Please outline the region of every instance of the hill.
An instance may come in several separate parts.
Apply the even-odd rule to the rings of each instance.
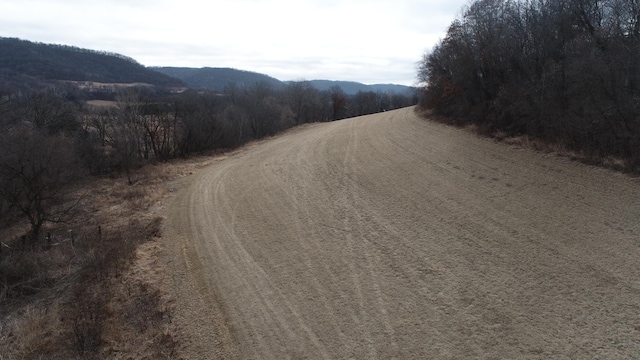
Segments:
[[[239,86],[248,86],[260,82],[266,83],[275,89],[282,89],[292,81],[284,82],[265,74],[237,69],[208,67],[200,68],[174,67],[145,67],[132,58],[120,54],[79,48],[71,46],[37,43],[19,39],[0,37],[0,77],[5,84],[16,83],[37,82],[43,80],[77,81],[103,83],[143,83],[165,87],[187,87],[195,89],[207,89],[221,92],[228,84],[233,83]],[[387,92],[391,91],[402,94],[414,89],[408,86],[389,84],[366,85],[361,83],[348,81],[312,80],[308,82],[317,90],[325,91],[335,86],[339,87],[348,95],[354,95],[359,92]]]
[[[225,86],[231,83],[241,86],[248,86],[260,82],[265,82],[276,89],[284,87],[292,81],[281,81],[265,74],[229,68],[212,68],[208,67],[202,68],[168,67],[156,67],[152,69],[167,75],[174,77],[183,81],[191,88],[197,88],[208,89],[218,91],[223,91]],[[310,80],[310,84],[318,90],[323,91],[329,90],[331,87],[338,86],[348,95],[353,95],[361,91],[385,92],[392,91],[398,93],[404,93],[414,88],[402,85],[386,84],[366,85],[361,83],[345,81],[317,80]]]
[[[90,81],[105,83],[146,83],[158,86],[185,86],[181,81],[150,69],[140,64],[133,59],[119,54],[78,48],[71,46],[38,43],[12,38],[0,38],[0,72],[4,77],[27,76],[47,80]]]
[[[260,82],[265,82],[275,88],[279,88],[283,87],[283,83],[276,79],[267,75],[249,71],[240,70],[229,68],[213,68],[209,67],[199,68],[169,67],[155,67],[154,70],[164,74],[181,80],[185,82],[189,88],[204,89],[208,89],[216,91],[223,91],[228,84],[233,83],[239,86],[248,86]]]
[[[404,93],[414,88],[402,85],[390,84],[380,84],[368,85],[357,82],[345,81],[319,80],[311,80],[310,82],[313,87],[321,91],[324,91],[336,86],[340,87],[346,94],[352,95],[361,92],[366,92],[370,91],[375,92],[389,92]]]

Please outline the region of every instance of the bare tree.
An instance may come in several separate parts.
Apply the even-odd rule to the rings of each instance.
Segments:
[[[145,129],[142,125],[142,103],[138,94],[134,91],[127,91],[119,94],[118,97],[117,106],[109,110],[108,114],[109,118],[108,122],[109,127],[108,134],[108,144],[111,148],[111,154],[116,166],[126,174],[128,183],[132,185],[132,170],[136,168],[144,157],[145,151],[143,147],[146,137]]]
[[[306,81],[295,81],[288,85],[285,91],[287,102],[293,113],[294,119],[296,125],[316,121],[320,118],[321,108],[320,94],[317,90],[313,88],[310,82]]]
[[[462,16],[451,24],[445,37],[420,63],[418,77],[425,85],[423,102],[439,114],[456,118],[461,122],[475,122],[490,131],[499,130],[512,134],[523,133],[560,142],[585,152],[620,156],[640,164],[640,59],[637,55],[640,50],[640,7],[636,0],[576,0],[538,1],[480,0],[472,3],[465,9]]]
[[[22,116],[23,120],[29,121],[38,128],[46,131],[52,134],[63,132],[70,133],[76,131],[80,128],[80,124],[78,120],[77,110],[73,107],[71,103],[65,101],[62,97],[50,90],[37,93],[30,95],[23,107],[26,113]]]
[[[31,242],[32,246],[39,238],[42,227],[46,222],[61,222],[67,220],[73,207],[62,205],[62,201],[66,199],[68,187],[77,176],[77,169],[74,155],[69,139],[62,136],[54,136],[46,135],[36,129],[20,127],[12,129],[0,135],[0,196],[8,205],[11,209],[21,214],[27,218],[31,227]]]
[[[344,117],[347,106],[347,97],[343,90],[338,86],[334,86],[330,88],[330,96],[332,108],[332,120],[336,120],[340,119]]]

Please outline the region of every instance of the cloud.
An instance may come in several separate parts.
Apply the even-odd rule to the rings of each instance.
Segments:
[[[465,2],[434,0],[368,0],[317,1],[313,0],[217,0],[206,2],[191,0],[174,1],[124,0],[95,1],[63,0],[40,1],[36,0],[0,1],[0,36],[17,37],[34,41],[58,43],[120,53],[134,58],[143,64],[156,66],[229,67],[262,72],[286,80],[300,78],[321,78],[351,80],[369,83],[381,81],[413,84],[415,77],[415,64],[422,56],[439,39]]]

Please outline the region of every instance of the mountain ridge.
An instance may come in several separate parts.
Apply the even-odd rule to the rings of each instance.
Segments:
[[[92,81],[106,83],[147,83],[157,86],[184,86],[182,81],[152,70],[142,65],[133,59],[124,55],[108,52],[85,49],[72,46],[40,43],[14,38],[0,37],[0,72],[7,76],[23,75],[46,80],[79,81]]]
[[[153,67],[152,69],[167,75],[175,77],[183,81],[191,88],[196,88],[207,89],[217,91],[223,91],[226,86],[231,83],[241,86],[249,86],[259,82],[266,83],[275,88],[282,88],[297,81],[282,81],[268,75],[251,71],[230,68],[214,67],[190,68],[192,67]],[[327,91],[336,86],[340,87],[345,94],[350,95],[354,95],[359,92],[389,92],[404,93],[408,91],[412,91],[414,88],[408,86],[395,84],[375,84],[369,85],[353,81],[329,80],[316,79],[312,80],[300,80],[307,81],[311,86],[320,91]]]
[[[221,92],[231,83],[243,88],[259,83],[265,83],[275,89],[282,89],[295,81],[282,81],[266,74],[246,70],[218,67],[204,67],[200,68],[163,66],[159,67],[147,67],[128,56],[110,52],[85,49],[73,46],[41,43],[16,38],[0,37],[0,79],[6,84],[19,82],[64,81],[111,83],[144,83],[167,88],[180,88],[205,89]],[[325,80],[318,79],[314,80],[305,80],[314,88],[320,91],[328,91],[337,86],[347,95],[354,95],[360,92],[391,92],[405,94],[416,89],[408,86],[393,84],[378,84],[368,85],[353,81]]]
[[[329,90],[334,86],[339,86],[346,94],[354,94],[361,91],[386,92],[392,91],[398,93],[402,93],[413,89],[415,89],[409,86],[396,84],[364,84],[359,82],[351,81],[329,80],[316,79],[312,80],[309,80],[313,87],[321,91]]]
[[[186,83],[189,88],[206,89],[223,92],[226,86],[232,83],[242,87],[252,85],[258,82],[264,82],[275,88],[283,87],[283,82],[268,75],[250,71],[230,68],[216,67],[204,67],[200,68],[182,67],[151,67],[155,71],[179,79]]]

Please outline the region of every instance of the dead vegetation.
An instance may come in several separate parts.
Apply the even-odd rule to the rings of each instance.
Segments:
[[[48,226],[45,230],[46,238],[38,242],[34,251],[23,243],[22,236],[28,229],[18,224],[0,230],[0,236],[4,244],[0,258],[0,359],[81,358],[135,358],[166,359],[179,358],[179,341],[171,316],[172,300],[161,290],[165,275],[162,264],[158,264],[158,256],[162,248],[160,243],[162,218],[157,215],[163,200],[172,191],[170,181],[193,172],[199,167],[210,162],[210,158],[203,157],[169,164],[150,165],[135,172],[131,186],[122,178],[92,178],[74,190],[80,200],[77,213],[71,222]]]
[[[493,139],[516,147],[530,149],[543,153],[565,158],[582,163],[628,173],[637,174],[640,170],[631,159],[625,159],[609,155],[592,152],[582,151],[573,149],[561,142],[537,138],[526,134],[512,135],[500,130],[491,131],[487,127],[476,124],[467,124],[454,118],[436,115],[434,115],[432,111],[416,106],[415,111],[418,116],[425,119],[427,118],[438,122],[462,128],[470,132]]]
[[[609,155],[603,155],[596,153],[589,153],[585,151],[574,150],[564,144],[536,138],[528,135],[524,135],[510,136],[504,132],[498,131],[491,133],[486,133],[482,131],[476,126],[468,126],[469,130],[479,134],[486,135],[496,140],[513,146],[535,150],[543,153],[552,154],[556,156],[567,158],[573,161],[578,161],[582,163],[607,168],[613,170],[631,173],[639,171],[633,164],[631,160],[627,160]]]

